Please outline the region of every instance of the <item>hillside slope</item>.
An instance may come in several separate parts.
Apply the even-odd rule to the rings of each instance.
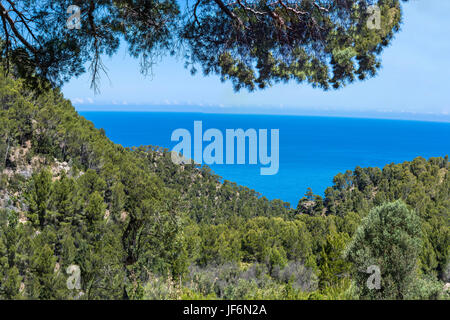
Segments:
[[[448,158],[418,159],[411,162],[379,168],[357,168],[335,177],[333,186],[327,189],[325,199],[308,192],[295,210],[281,201],[269,201],[252,190],[229,182],[223,183],[206,167],[172,164],[168,150],[149,146],[129,149],[113,143],[107,138],[104,131],[78,115],[72,105],[56,90],[37,93],[0,71],[0,298],[66,299],[71,298],[104,299],[119,298],[192,298],[205,297],[235,299],[251,298],[292,299],[335,297],[350,298],[351,264],[343,260],[341,253],[353,235],[361,220],[373,208],[383,203],[401,199],[421,217],[424,241],[418,264],[419,272],[434,279],[448,281],[450,193],[450,176],[448,172]],[[67,286],[67,278],[74,275],[69,267],[75,265],[80,269],[80,285]]]

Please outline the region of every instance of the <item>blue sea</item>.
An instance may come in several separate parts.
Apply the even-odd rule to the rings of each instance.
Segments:
[[[322,195],[325,189],[332,184],[333,177],[338,173],[353,170],[356,166],[367,167],[383,167],[387,164],[408,161],[420,156],[425,158],[443,156],[450,153],[450,123],[329,117],[262,115],[156,112],[103,112],[85,111],[79,113],[94,124],[98,128],[103,128],[111,140],[126,147],[144,145],[154,145],[172,149],[179,142],[171,140],[172,131],[179,128],[187,129],[192,135],[192,144],[194,139],[194,121],[202,121],[203,132],[211,128],[219,129],[223,133],[225,146],[225,129],[267,129],[270,138],[270,129],[279,129],[279,172],[275,175],[260,175],[261,164],[225,165],[211,165],[212,170],[222,178],[253,189],[270,199],[279,199],[291,203],[291,207],[296,207],[298,201],[310,186],[314,193]],[[204,141],[203,148],[210,143]]]

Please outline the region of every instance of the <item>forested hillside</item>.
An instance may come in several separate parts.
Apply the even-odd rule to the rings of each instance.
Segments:
[[[113,143],[90,122],[79,116],[71,104],[58,90],[31,89],[22,81],[0,73],[0,299],[272,299],[449,298],[444,283],[449,282],[450,212],[450,180],[448,158],[416,159],[410,162],[388,165],[384,168],[360,168],[337,175],[323,198],[308,190],[295,209],[281,201],[270,201],[250,189],[228,182],[224,183],[206,167],[172,164],[169,150],[148,146],[130,149]],[[379,291],[367,290],[365,269],[374,263],[381,268],[382,283]],[[68,288],[68,267],[74,265],[80,267],[80,286]]]

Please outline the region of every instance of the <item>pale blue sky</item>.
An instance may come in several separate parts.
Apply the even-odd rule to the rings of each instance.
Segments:
[[[268,89],[250,93],[244,90],[239,93],[234,92],[230,83],[221,83],[218,76],[212,75],[205,77],[200,72],[193,77],[183,66],[183,60],[170,57],[164,58],[154,69],[154,77],[145,77],[140,74],[138,61],[127,56],[124,49],[112,58],[104,58],[104,62],[108,69],[109,80],[105,75],[102,79],[101,93],[96,95],[90,88],[89,75],[86,74],[77,79],[73,79],[62,88],[66,97],[72,100],[78,110],[139,110],[148,109],[188,111],[204,111],[310,114],[367,116],[450,121],[450,0],[414,0],[404,5],[404,22],[400,31],[389,48],[385,49],[382,58],[383,67],[377,76],[364,82],[352,84],[341,90],[325,92],[319,89],[313,89],[305,84],[278,84]]]

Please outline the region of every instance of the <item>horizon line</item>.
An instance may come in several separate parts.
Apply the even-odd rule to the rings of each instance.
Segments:
[[[239,107],[185,106],[183,110],[183,106],[166,106],[162,105],[158,106],[142,105],[92,105],[88,106],[84,105],[73,105],[77,112],[121,112],[176,113],[222,114],[239,115],[259,115],[320,117],[343,118],[370,119],[408,121],[433,122],[440,123],[450,123],[450,114],[427,113],[409,112],[378,111],[374,110],[362,111],[316,110],[312,109],[296,110],[279,108],[275,111],[269,108],[255,108],[243,110],[243,108]]]

